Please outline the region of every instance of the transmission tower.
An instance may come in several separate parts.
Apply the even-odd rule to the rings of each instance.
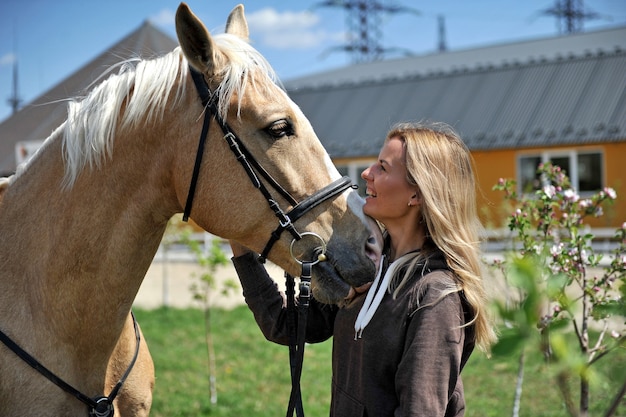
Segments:
[[[13,54],[12,93],[10,97],[8,97],[7,102],[12,109],[12,113],[15,114],[19,109],[22,101],[19,95],[18,71],[17,46],[17,32],[14,26],[14,43],[13,47],[14,51]]]
[[[368,62],[379,60],[383,58],[384,54],[394,51],[402,51],[406,54],[411,52],[400,48],[386,48],[381,45],[382,33],[382,14],[413,13],[419,15],[417,10],[395,4],[383,4],[384,1],[372,0],[328,0],[315,5],[321,7],[331,7],[342,8],[347,11],[347,24],[349,35],[348,41],[345,45],[331,49],[347,51],[351,56],[353,63]]]
[[[600,18],[600,15],[594,12],[590,11],[585,12],[583,2],[583,0],[555,0],[555,6],[544,11],[543,14],[550,15],[557,17],[559,33],[562,34],[569,34],[583,31],[583,24],[585,20],[595,19]]]
[[[16,58],[13,63],[13,71],[12,94],[7,100],[8,104],[11,106],[13,114],[19,110],[22,101],[19,96],[18,89],[19,86],[18,81],[18,64]]]

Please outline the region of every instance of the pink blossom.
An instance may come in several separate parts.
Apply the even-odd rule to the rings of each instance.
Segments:
[[[607,194],[608,197],[614,200],[617,198],[617,195],[614,189],[609,187],[605,187],[603,191]]]
[[[565,199],[566,200],[573,203],[577,202],[579,199],[579,197],[577,193],[572,189],[568,189],[563,192],[563,195]]]
[[[552,185],[548,185],[543,187],[543,191],[545,195],[549,197],[551,199],[555,196],[556,190],[554,186]]]

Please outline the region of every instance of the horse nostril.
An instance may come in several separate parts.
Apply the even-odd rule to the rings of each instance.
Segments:
[[[366,215],[366,220],[370,230],[370,234],[365,243],[365,248],[364,248],[366,256],[372,260],[378,268],[382,254],[383,246],[383,239],[381,231],[377,223],[373,219]]]
[[[365,252],[366,256],[372,260],[378,269],[380,260],[382,253],[382,240],[379,240],[375,234],[373,234],[367,239],[365,247]]]

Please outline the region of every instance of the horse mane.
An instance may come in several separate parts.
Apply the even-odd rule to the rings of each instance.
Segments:
[[[188,63],[178,46],[172,52],[151,60],[128,60],[116,65],[113,69],[119,67],[119,72],[112,75],[96,87],[83,99],[76,98],[68,103],[68,115],[63,135],[63,150],[65,162],[65,177],[63,182],[64,188],[71,188],[82,170],[87,166],[91,169],[100,167],[105,160],[112,158],[113,144],[117,131],[137,126],[141,123],[146,126],[162,118],[171,94],[175,95],[171,105],[175,107],[184,95],[188,70]],[[216,74],[222,81],[213,93],[218,95],[220,116],[225,119],[232,98],[234,94],[239,98],[237,116],[239,115],[242,98],[250,80],[253,88],[262,88],[266,83],[254,84],[255,77],[250,77],[252,73],[260,73],[263,79],[269,79],[274,84],[279,84],[277,76],[265,58],[244,40],[229,34],[220,34],[213,37],[214,43],[226,59],[220,73]],[[172,92],[172,87],[178,79],[178,89]]]

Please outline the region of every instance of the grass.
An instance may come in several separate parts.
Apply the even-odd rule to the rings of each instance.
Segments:
[[[151,416],[161,417],[222,416],[279,416],[285,414],[290,391],[288,349],[265,340],[247,307],[242,306],[230,311],[217,309],[212,310],[211,317],[217,361],[218,403],[211,405],[209,397],[208,362],[205,342],[203,313],[196,309],[175,309],[139,310],[135,312],[150,348],[155,364],[157,377]],[[466,417],[511,416],[518,364],[518,357],[487,359],[481,352],[475,352],[463,372],[467,406]],[[328,341],[306,347],[302,380],[305,414],[312,417],[327,416],[329,411],[332,343]],[[539,358],[529,356],[525,370],[521,413],[522,417],[540,416],[546,417],[567,415],[550,372]],[[601,416],[626,374],[626,356],[622,352],[601,363],[600,373],[605,376],[592,383],[590,416]],[[626,416],[626,403],[623,405],[617,416]],[[573,391],[577,398],[576,380],[572,379]]]

